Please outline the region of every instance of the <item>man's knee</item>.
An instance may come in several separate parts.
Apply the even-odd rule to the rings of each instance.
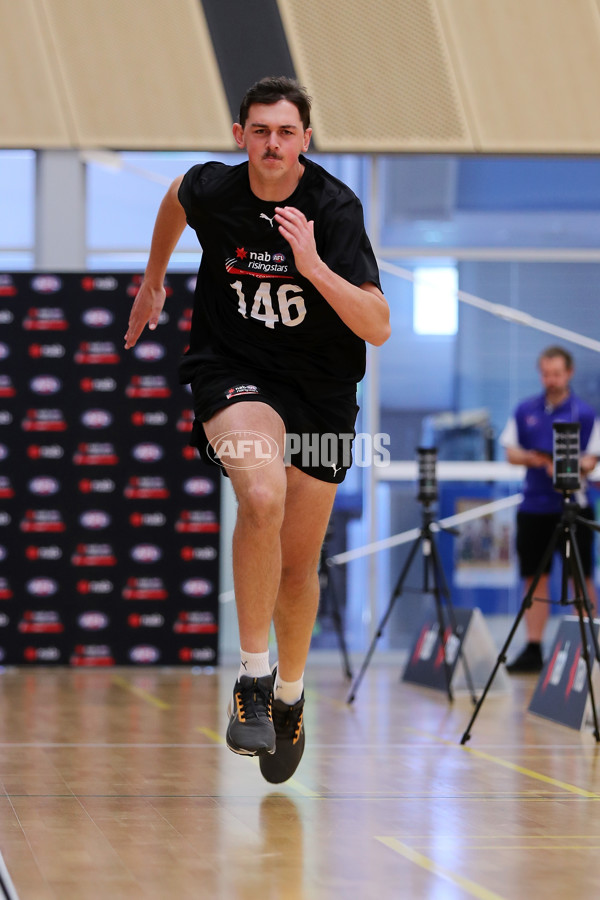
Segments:
[[[280,528],[283,520],[285,499],[285,485],[276,480],[260,480],[256,479],[245,486],[238,494],[238,515],[243,517],[250,521],[255,528],[274,527]]]
[[[309,588],[318,588],[318,560],[311,560],[309,563],[283,564],[282,569],[280,587],[280,591],[285,594],[293,595],[302,594]]]

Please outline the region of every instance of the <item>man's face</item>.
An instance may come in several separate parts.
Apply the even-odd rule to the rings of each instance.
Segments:
[[[542,358],[539,363],[540,374],[542,383],[547,396],[551,400],[554,398],[560,398],[568,393],[570,381],[573,375],[573,369],[568,368],[564,359],[562,356]]]
[[[298,109],[294,104],[286,100],[281,100],[274,104],[254,104],[250,106],[246,123],[243,129],[239,124],[234,125],[234,136],[239,147],[247,150],[250,165],[261,178],[272,180],[284,177],[297,166],[299,154],[308,150],[312,129],[304,130]]]

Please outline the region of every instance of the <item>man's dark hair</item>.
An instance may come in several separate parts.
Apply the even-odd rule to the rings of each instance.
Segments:
[[[250,87],[243,98],[240,106],[239,123],[243,128],[246,123],[250,106],[255,103],[266,104],[274,104],[283,99],[288,101],[296,106],[305,130],[310,127],[310,119],[311,99],[306,90],[297,80],[282,76],[270,76],[262,79]]]
[[[564,360],[566,368],[569,371],[573,370],[574,366],[574,359],[571,353],[563,347],[557,345],[553,345],[543,350],[540,355],[538,361],[538,365],[544,359],[561,358]]]

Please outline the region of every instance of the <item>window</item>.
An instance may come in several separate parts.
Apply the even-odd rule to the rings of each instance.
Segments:
[[[458,279],[456,267],[423,267],[414,269],[413,306],[413,329],[416,334],[425,335],[456,335],[458,328]]]

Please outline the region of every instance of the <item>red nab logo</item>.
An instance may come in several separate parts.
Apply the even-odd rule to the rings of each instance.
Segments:
[[[0,397],[14,397],[16,394],[16,390],[13,385],[12,381],[11,376],[7,375],[0,375]]]
[[[117,279],[113,276],[85,276],[81,282],[82,289],[88,292],[96,290],[101,291],[113,291],[117,289],[118,285]]]
[[[142,627],[151,628],[160,628],[164,626],[165,621],[164,616],[159,613],[153,613],[145,614],[133,613],[128,616],[127,622],[130,628],[138,628]]]
[[[68,323],[65,317],[63,310],[59,308],[30,308],[22,324],[24,329],[28,331],[65,331],[68,327]]]
[[[8,476],[0,476],[0,498],[4,499],[8,499],[14,497],[15,492]]]
[[[26,533],[64,532],[66,528],[59,510],[27,510],[20,524],[20,530]]]
[[[34,460],[43,459],[54,460],[62,458],[64,454],[64,448],[56,444],[51,445],[28,445],[26,452],[28,457]]]
[[[175,530],[180,533],[215,533],[219,531],[219,524],[216,520],[216,516],[215,512],[208,510],[194,510],[196,511],[182,510],[175,525]]]
[[[84,494],[97,493],[104,494],[114,492],[116,488],[116,484],[111,478],[91,479],[86,479],[88,478],[79,480],[78,487],[79,491]]]
[[[216,653],[214,649],[208,647],[198,648],[182,647],[179,652],[179,659],[184,663],[195,663],[209,664],[216,658]]]
[[[138,411],[134,411],[131,415],[131,421],[133,425],[137,427],[148,426],[162,426],[168,423],[168,415],[162,411],[150,411],[146,412]]]
[[[108,645],[85,645],[81,644],[76,646],[70,660],[71,666],[86,667],[93,667],[114,666],[114,659],[111,649]]]
[[[80,567],[95,566],[99,566],[108,567],[116,565],[117,560],[111,545],[107,544],[78,544],[74,553],[71,558],[72,565]]]
[[[47,647],[26,647],[23,652],[23,657],[26,662],[31,663],[39,662],[43,663],[58,662],[61,657],[60,650],[54,646]]]
[[[117,386],[117,381],[113,378],[109,377],[99,378],[93,378],[85,377],[80,380],[80,387],[81,391],[86,393],[95,392],[112,392],[116,390]]]
[[[27,560],[32,561],[42,560],[47,561],[54,561],[62,558],[62,549],[56,545],[36,546],[38,545],[30,545],[25,548],[25,556]]]
[[[22,423],[22,429],[27,432],[61,432],[67,430],[67,425],[61,409],[30,409],[26,411],[26,416]]]
[[[183,611],[179,613],[177,620],[174,624],[173,632],[180,634],[218,633],[218,627],[211,612],[206,611]]]
[[[127,485],[124,490],[124,496],[129,499],[165,499],[170,496],[170,492],[166,486],[164,479],[160,476],[152,477],[143,477],[131,476]]]
[[[63,633],[64,627],[57,611],[45,610],[37,611],[25,610],[17,629],[22,633],[30,634],[33,633]]]
[[[193,309],[190,307],[184,309],[180,318],[178,322],[178,328],[180,331],[187,332],[191,330]]]
[[[118,457],[115,451],[112,443],[80,443],[76,452],[73,457],[73,461],[75,465],[100,465],[104,466],[111,465],[116,465],[118,462]]]
[[[165,515],[161,512],[145,513],[137,512],[133,512],[129,518],[130,525],[133,527],[161,527],[165,525],[167,520]]]
[[[164,376],[149,376],[137,375],[132,377],[125,393],[129,397],[134,399],[161,398],[167,398],[171,396],[171,391]]]
[[[0,297],[14,296],[18,293],[15,285],[11,276],[3,273],[0,277]],[[14,317],[11,311],[5,310],[0,313],[0,324],[10,324],[13,320]]]
[[[92,594],[95,595],[106,595],[111,593],[115,589],[113,584],[109,579],[88,580],[82,579],[77,582],[76,588],[78,593],[84,595]]]
[[[217,558],[217,552],[216,548],[207,546],[205,547],[199,547],[185,546],[181,548],[180,553],[181,558],[185,561],[194,561],[198,560],[209,561]]]
[[[29,345],[28,352],[29,356],[35,359],[58,359],[63,357],[66,352],[64,345],[60,344],[38,344],[34,343]]]
[[[194,418],[194,414],[192,410],[188,409],[182,411],[181,415],[177,423],[177,430],[180,432],[191,432],[193,428]]]
[[[128,600],[146,600],[161,601],[168,599],[168,593],[165,588],[163,580],[159,577],[153,578],[137,578],[133,577],[127,579],[126,585],[122,592],[123,599]]]
[[[120,358],[113,342],[89,342],[85,341],[80,343],[79,350],[75,353],[74,360],[76,364],[117,364]]]

